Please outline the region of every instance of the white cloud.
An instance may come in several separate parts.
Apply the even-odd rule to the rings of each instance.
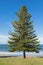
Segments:
[[[8,36],[6,35],[0,35],[0,44],[7,44],[8,38]],[[40,44],[43,44],[43,35],[41,35],[37,38],[39,38]]]
[[[0,35],[0,44],[7,44],[8,38],[8,36],[4,35]]]
[[[38,38],[39,38],[40,44],[43,44],[43,34],[40,34]]]
[[[43,36],[40,36],[39,38],[40,44],[43,44]]]

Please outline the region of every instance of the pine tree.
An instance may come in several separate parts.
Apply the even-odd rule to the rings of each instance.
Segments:
[[[23,51],[23,57],[26,58],[25,51],[30,52],[28,51],[32,52],[33,51],[38,52],[39,48],[38,50],[38,44],[39,46],[38,42],[39,44],[38,39],[36,35],[34,30],[33,23],[30,19],[31,17],[30,13],[28,13],[26,6],[22,6],[18,12],[16,14],[18,17],[18,21],[13,21],[12,23],[14,30],[14,32],[9,31],[11,32],[9,32],[10,35],[8,43],[9,43],[10,51],[12,52],[16,51],[20,50],[18,51]]]

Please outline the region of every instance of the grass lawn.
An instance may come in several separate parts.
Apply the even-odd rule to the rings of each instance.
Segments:
[[[23,57],[11,57],[13,58],[9,57],[11,58],[0,58],[0,65],[43,65],[43,58],[28,58],[24,59]]]

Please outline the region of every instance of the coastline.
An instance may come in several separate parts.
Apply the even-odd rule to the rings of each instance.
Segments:
[[[23,52],[0,52],[0,57],[19,57],[23,56]],[[43,52],[36,53],[34,52],[26,52],[26,56],[29,57],[39,57],[43,58]]]

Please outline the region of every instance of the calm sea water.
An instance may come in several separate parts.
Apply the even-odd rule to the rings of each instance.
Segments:
[[[8,52],[9,48],[10,47],[6,44],[0,44],[0,52]],[[41,47],[40,52],[43,52],[43,44],[40,44],[39,48],[40,46],[40,49]]]
[[[4,52],[9,50],[9,46],[6,44],[0,44],[0,52],[3,52],[4,50]]]

